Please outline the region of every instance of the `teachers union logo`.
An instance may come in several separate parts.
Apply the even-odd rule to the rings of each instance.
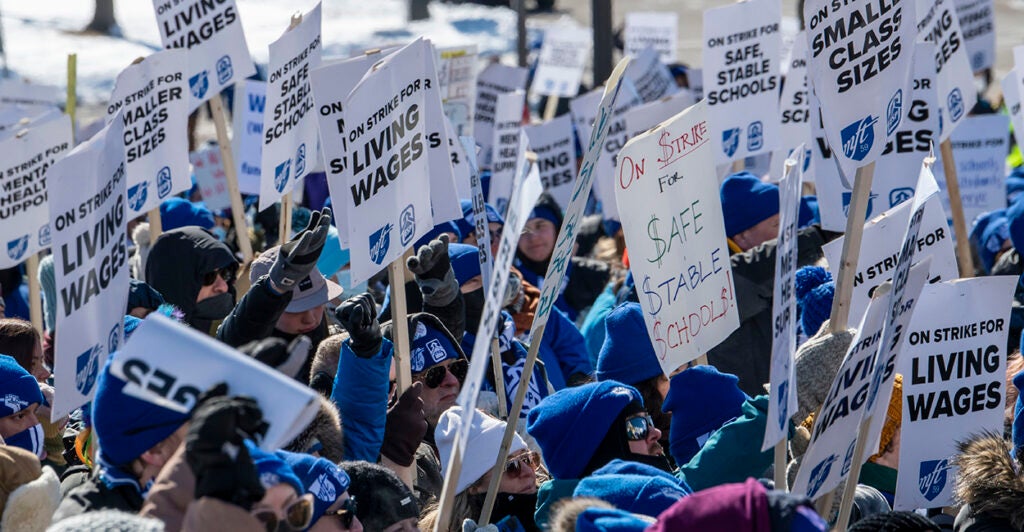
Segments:
[[[777,393],[778,399],[778,424],[780,429],[784,428],[787,420],[789,416],[788,409],[789,381],[785,380],[779,385]]]
[[[754,121],[747,126],[747,149],[749,153],[760,149],[763,147],[763,125],[761,121]]]
[[[850,442],[845,454],[844,459],[842,466],[841,473],[842,476],[846,476],[849,472],[852,464],[852,460],[855,449],[856,440]]]
[[[376,264],[381,265],[387,255],[390,244],[390,235],[393,225],[389,223],[378,229],[369,236],[369,258]]]
[[[233,76],[233,70],[230,56],[225,55],[217,60],[216,65],[218,83],[221,85],[227,84]]]
[[[129,208],[133,211],[139,212],[145,204],[148,196],[148,182],[143,181],[129,188],[127,192]]]
[[[425,367],[425,363],[424,348],[420,347],[412,350],[410,365],[411,373],[418,373],[422,371]]]
[[[287,159],[275,167],[274,182],[275,190],[279,193],[283,193],[290,177],[291,159]]]
[[[919,471],[918,487],[921,494],[929,501],[933,500],[944,490],[947,480],[947,472],[950,466],[947,459],[940,460],[931,460],[920,462]]]
[[[27,250],[29,235],[26,234],[8,242],[7,245],[7,252],[10,259],[16,261],[20,260]]]
[[[190,91],[193,97],[198,100],[202,100],[206,94],[209,87],[209,83],[208,79],[207,70],[203,70],[190,77],[189,82]]]
[[[306,144],[302,142],[297,149],[295,157],[295,178],[297,179],[303,176],[305,172],[306,156]]]
[[[442,361],[447,357],[447,353],[441,343],[436,339],[432,339],[427,342],[426,346],[434,363],[438,363]]]
[[[309,490],[318,500],[328,503],[334,503],[337,497],[336,489],[334,485],[331,481],[328,473],[323,473],[309,486]]]
[[[959,121],[964,114],[965,110],[965,107],[962,93],[959,88],[954,88],[949,94],[947,98],[947,106],[949,110],[950,116],[953,122]]]
[[[910,187],[899,187],[890,191],[889,198],[889,204],[890,208],[906,201],[912,198],[914,194],[914,188]]]
[[[840,131],[841,141],[844,155],[849,159],[857,161],[863,160],[868,154],[874,144],[874,126],[878,119],[869,115],[848,125]]]
[[[38,241],[40,246],[46,246],[50,245],[51,241],[51,235],[50,226],[48,222],[39,228],[38,235]]]
[[[849,210],[852,199],[852,192],[847,191],[842,193],[842,199],[844,216],[849,217]],[[873,201],[878,195],[873,193],[869,194],[868,203],[865,215],[865,220],[870,220],[873,209]]]
[[[894,93],[887,106],[886,122],[887,124],[887,136],[892,135],[901,123],[903,107],[903,92],[901,88]]]
[[[722,136],[722,147],[723,151],[728,157],[732,157],[738,149],[741,132],[739,128],[734,128],[723,131]]]
[[[413,204],[408,204],[403,210],[400,215],[399,221],[400,225],[400,240],[402,246],[406,246],[412,239],[415,233],[415,212]]]
[[[830,454],[827,458],[820,462],[812,468],[808,482],[807,496],[813,499],[829,476],[831,469],[837,458],[835,454]]]
[[[118,350],[120,341],[121,322],[119,322],[113,326],[108,335],[108,353],[113,353]]]
[[[76,373],[75,386],[79,393],[83,395],[88,395],[96,381],[98,372],[99,358],[101,350],[99,343],[85,350],[85,351],[76,357]]]
[[[162,199],[169,195],[172,189],[171,169],[167,166],[165,166],[159,170],[156,177],[158,198]]]

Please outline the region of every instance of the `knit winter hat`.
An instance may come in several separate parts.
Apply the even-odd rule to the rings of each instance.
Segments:
[[[313,496],[314,504],[311,523],[315,523],[348,489],[350,485],[350,479],[348,475],[342,468],[325,458],[310,455],[279,450],[274,453],[289,466],[302,485],[306,487],[305,491]]]
[[[366,530],[383,530],[400,521],[419,516],[420,509],[412,492],[392,471],[380,465],[362,461],[350,461],[339,464],[348,474],[350,478],[349,494],[357,500],[357,516]]]
[[[99,441],[100,457],[113,466],[124,466],[170,436],[190,418],[189,413],[169,409],[125,393],[126,382],[111,374],[111,355],[98,377],[91,415],[93,430]]]
[[[820,215],[818,203],[816,196],[801,196],[798,219],[798,227],[801,228],[807,227],[816,223],[820,223]]]
[[[664,374],[647,333],[642,310],[639,304],[634,302],[627,302],[613,309],[605,318],[606,337],[599,351],[595,376],[597,381],[614,380],[631,385]]]
[[[688,494],[675,482],[668,480],[661,476],[654,476],[619,474],[600,475],[596,473],[583,479],[578,483],[573,493],[573,497],[591,497],[603,500],[622,510],[637,514],[655,517]]]
[[[835,284],[832,275],[826,269],[819,266],[804,266],[796,271],[794,291],[801,317],[801,326],[805,335],[810,336],[817,334],[823,322],[829,318],[834,297]]]
[[[447,221],[436,225],[422,237],[414,243],[413,249],[417,250],[431,241],[438,238],[441,234],[448,233],[452,233],[456,236],[451,242],[456,243],[461,242],[463,237],[460,229],[454,221]]]
[[[410,346],[411,356],[411,373],[417,374],[449,359],[456,359],[464,357],[462,351],[453,344],[449,335],[430,326],[423,321],[417,321]]]
[[[269,453],[261,449],[251,440],[245,439],[244,443],[249,452],[253,462],[256,467],[260,482],[264,489],[268,489],[278,484],[287,484],[293,487],[299,496],[306,492],[302,482],[290,466],[286,463],[282,457],[275,453]]]
[[[481,271],[479,261],[479,251],[477,247],[473,245],[450,243],[448,246],[448,253],[453,272],[460,286],[464,284],[475,276],[481,275]]]
[[[477,411],[473,418],[468,440],[466,444],[466,454],[462,459],[462,468],[456,486],[456,493],[460,493],[479,480],[493,468],[495,457],[500,447],[506,427],[506,423],[481,412]],[[456,405],[445,411],[440,418],[434,432],[434,437],[440,458],[442,471],[446,471],[451,458],[454,439],[462,424],[464,412],[460,406]],[[509,451],[510,455],[527,447],[525,442],[518,434],[514,434]]]
[[[580,532],[643,532],[651,523],[627,511],[618,509],[600,508],[595,507],[584,510],[577,518],[575,531]]]
[[[1024,166],[1018,166],[1012,170],[1010,174],[1006,178],[1006,196],[1008,202],[1014,202],[1019,195],[1024,191]]]
[[[166,530],[165,525],[161,520],[112,509],[91,511],[61,520],[47,528],[47,532],[92,532],[96,531],[119,532],[162,532]]]
[[[592,458],[596,450],[623,409],[632,402],[643,403],[642,397],[635,388],[613,380],[608,380],[563,389],[545,398],[527,414],[527,432],[536,440],[542,451],[547,469],[555,479],[577,479]]]
[[[798,392],[798,410],[795,418],[802,421],[820,408],[823,403],[856,332],[854,329],[832,333],[824,322],[818,333],[809,339],[797,349],[795,356],[795,369]]]
[[[350,263],[350,250],[347,248],[342,248],[339,240],[337,228],[333,225],[328,228],[328,235],[320,256],[317,262],[317,268],[325,278],[330,278],[336,274],[345,266]],[[332,217],[332,224],[334,220]]]
[[[561,221],[560,217],[551,207],[544,205],[537,205],[531,212],[528,219],[543,219],[551,222],[557,229]]]
[[[2,399],[0,403],[0,419],[17,413],[35,403],[44,404],[44,399],[37,381],[28,371],[21,367],[13,357],[0,354],[0,395]]]
[[[460,204],[464,218],[454,220],[460,236],[460,241],[475,233],[475,217],[473,213],[472,199],[461,199]],[[495,208],[489,204],[485,204],[485,212],[488,223],[497,223],[504,225],[505,221]]]
[[[692,488],[683,480],[662,469],[646,464],[630,460],[616,458],[594,471],[591,475],[632,475],[650,477],[659,477],[672,482],[688,494],[693,492]]]
[[[1014,456],[1021,454],[1017,451],[1024,446],[1024,414],[1024,383],[1024,370],[1013,377],[1013,383],[1019,392],[1017,399],[1014,406],[1014,417],[1011,432],[1013,443],[1013,452]]]
[[[742,406],[749,398],[738,386],[738,377],[718,371],[713,365],[701,365],[688,368],[671,378],[669,391],[663,404],[662,411],[672,413],[672,420],[669,431],[670,451],[677,464],[685,464],[698,453],[711,434],[729,421],[742,414]]]
[[[925,517],[914,512],[900,511],[892,511],[866,517],[851,524],[847,531],[852,532],[928,532],[933,531],[938,532],[942,530],[936,523]]]
[[[751,478],[742,483],[724,484],[702,490],[682,499],[659,516],[657,523],[648,528],[646,532],[664,532],[686,530],[771,530],[771,519],[766,488],[756,480]]]
[[[1010,239],[1014,248],[1020,252],[1024,253],[1024,197],[1019,197],[1006,209],[1006,215],[1008,223]]]
[[[165,303],[163,296],[157,291],[149,285],[136,279],[130,279],[129,291],[127,307],[125,312],[129,313],[135,308],[141,307],[151,310],[155,310],[161,305]]]
[[[978,236],[977,247],[979,256],[982,260],[983,266],[986,272],[990,272],[995,263],[997,253],[1002,249],[1005,242],[1010,239],[1010,231],[1008,219],[1005,215],[1005,210],[999,210],[993,212],[984,225],[980,235]]]
[[[731,174],[723,182],[720,189],[720,194],[725,223],[726,235],[731,237],[752,227],[764,220],[779,213],[779,189],[777,185],[769,183],[764,183],[748,171]]]
[[[878,459],[895,437],[896,431],[900,429],[902,420],[902,387],[903,375],[896,373],[894,379],[893,388],[886,414],[886,420],[883,426],[881,436],[880,443],[877,454],[870,457],[871,460]]]
[[[180,197],[173,197],[164,201],[159,207],[162,227],[164,232],[186,226],[198,226],[206,229],[210,229],[216,224],[212,212],[205,205],[193,203]]]

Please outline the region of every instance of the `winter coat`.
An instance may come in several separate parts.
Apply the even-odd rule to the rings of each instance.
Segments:
[[[384,436],[389,388],[389,372],[394,349],[392,342],[385,338],[382,342],[381,351],[369,358],[362,358],[354,354],[347,339],[343,342],[334,382],[331,400],[337,407],[344,424],[346,436],[344,440],[344,459],[349,460],[361,460],[373,463],[377,462]]]
[[[740,379],[739,386],[748,395],[755,396],[763,392],[763,384],[769,382],[772,338],[772,304],[775,275],[775,255],[778,241],[771,240],[745,252],[731,255],[731,263],[740,327],[707,353],[709,363],[724,373],[734,374]],[[811,226],[798,232],[798,267],[813,264],[822,258],[821,246],[827,241],[819,226]],[[637,286],[639,298],[644,298],[642,286]]]
[[[248,532],[256,530],[262,530],[266,527],[243,508],[211,497],[203,497],[189,504],[184,520],[182,531],[187,532],[203,532],[207,531],[228,532]]]
[[[959,453],[955,459],[959,472],[954,489],[956,499],[963,505],[955,521],[954,529],[958,532],[977,532],[1018,531],[1024,529],[1024,478],[1018,472],[1022,465],[1020,454],[1017,461],[1010,454],[1012,444],[999,435],[991,434],[982,434],[958,445]]]
[[[117,510],[135,514],[142,508],[143,498],[136,486],[124,485],[117,485],[110,487],[100,479],[98,474],[95,470],[86,481],[66,494],[54,514],[53,523],[88,512],[106,509]]]
[[[555,302],[554,307],[563,311],[573,323],[582,311],[591,306],[604,289],[611,277],[611,270],[607,263],[599,260],[572,256],[566,269],[563,285]],[[524,280],[537,287],[542,288],[547,271],[547,265],[540,265],[517,256],[515,266],[522,272]]]
[[[710,436],[701,449],[692,459],[677,470],[676,475],[695,491],[701,490],[723,484],[741,482],[750,477],[759,478],[773,464],[773,448],[761,452],[761,445],[766,426],[769,396],[763,395],[743,402],[742,415],[724,425]]]
[[[437,452],[432,443],[433,435],[433,427],[429,428],[427,438],[432,441],[423,441],[416,450],[415,457],[416,476],[414,483],[413,490],[420,508],[426,508],[430,503],[439,499],[443,488],[444,473]]]
[[[578,383],[573,381],[581,376],[592,376],[594,372],[583,336],[569,317],[554,307],[550,313],[538,353],[538,358],[545,363],[548,379],[556,391],[560,390],[569,385]]]
[[[518,340],[511,337],[511,330],[514,326],[510,316],[504,311],[501,315],[504,321],[502,325],[504,329],[503,339],[499,340],[499,347],[502,366],[503,384],[507,405],[512,405],[518,389],[528,353],[528,349]],[[538,354],[538,360],[533,369],[533,373],[520,415],[520,419],[525,419],[530,409],[538,404],[541,400],[549,395],[549,385],[550,375],[547,370],[547,364],[543,359],[542,353],[544,350],[543,343]],[[489,362],[485,377],[484,390],[497,393],[497,389],[493,374],[492,366]],[[463,336],[462,347],[465,352],[471,353],[475,343],[475,337],[468,332]],[[489,357],[490,348],[486,351]]]
[[[561,499],[572,498],[575,490],[581,479],[552,479],[542,483],[538,489],[537,508],[534,516],[536,525],[542,530],[547,530],[550,518],[552,517],[553,509]]]
[[[181,530],[189,506],[195,498],[195,477],[190,466],[185,461],[185,447],[182,443],[161,470],[147,494],[139,515],[160,519],[165,524],[166,530],[170,532]]]
[[[606,336],[605,319],[616,305],[616,295],[613,289],[613,285],[609,284],[593,304],[585,319],[580,331],[584,338],[585,344],[592,367],[596,368],[598,356]]]

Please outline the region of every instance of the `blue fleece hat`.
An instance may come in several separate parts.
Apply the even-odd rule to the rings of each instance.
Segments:
[[[448,249],[449,259],[455,276],[460,286],[464,284],[475,276],[481,275],[481,271],[479,261],[479,251],[476,246],[461,244],[449,244]]]
[[[1014,248],[1020,252],[1024,252],[1024,196],[1020,196],[1006,209],[1006,215],[1009,227],[1009,235]]]
[[[462,241],[462,233],[455,221],[447,221],[434,226],[431,230],[414,243],[414,250],[418,250],[422,246],[426,245],[431,241],[438,238],[441,234],[448,233],[453,233],[456,238],[449,243],[457,243]]]
[[[160,210],[162,230],[165,232],[185,226],[197,226],[207,229],[211,229],[215,223],[212,212],[203,205],[193,203],[178,197],[172,197],[160,204]]]
[[[269,453],[261,449],[251,440],[245,439],[244,443],[257,470],[260,482],[264,489],[269,489],[275,485],[284,483],[293,487],[299,496],[306,492],[302,482],[291,467],[282,457],[275,453]]]
[[[437,330],[422,320],[417,320],[415,333],[411,343],[411,372],[415,374],[423,371],[446,360],[461,358],[462,354],[460,350],[456,348],[447,335]]]
[[[986,272],[990,273],[995,263],[997,253],[1002,249],[1004,244],[1010,237],[1010,231],[1008,219],[1005,215],[1005,211],[1004,210],[994,211],[993,216],[989,217],[982,230],[977,242],[977,249]]]
[[[631,513],[623,510],[593,507],[585,510],[577,516],[575,531],[580,532],[643,532],[651,523],[642,519]]]
[[[473,212],[472,200],[468,199],[461,199],[460,204],[464,218],[453,220],[459,231],[460,241],[475,233],[475,218]],[[485,211],[488,223],[497,223],[504,225],[504,220],[500,214],[494,207],[489,204],[485,203]]]
[[[527,219],[542,219],[550,221],[557,229],[561,223],[560,217],[556,212],[546,205],[537,205],[531,212]]]
[[[676,482],[668,480],[661,476],[632,475],[622,474],[599,475],[595,472],[578,483],[573,493],[573,497],[594,497],[605,501],[622,510],[637,514],[655,517],[687,494]]]
[[[1016,200],[1017,196],[1024,192],[1024,166],[1018,166],[1012,170],[1006,179],[1006,194],[1008,202],[1013,202]]]
[[[779,190],[777,184],[765,183],[749,172],[733,173],[722,182],[720,193],[725,225],[726,235],[731,237],[753,227],[762,221],[779,213]]]
[[[11,356],[0,354],[0,395],[2,399],[0,403],[0,418],[16,414],[34,403],[43,404],[44,399],[36,379]]]
[[[1008,209],[1003,208],[979,214],[973,221],[969,234],[969,238],[977,247],[981,246],[982,235],[990,222],[997,218],[1006,218],[1006,210]]]
[[[666,471],[650,465],[634,461],[616,458],[606,464],[593,472],[593,476],[606,475],[629,475],[651,477],[660,477],[673,483],[682,489],[685,493],[689,494],[693,492],[692,488],[683,480]]]
[[[715,367],[708,365],[701,365],[688,368],[671,378],[670,389],[663,403],[663,412],[672,412],[672,421],[670,427],[670,451],[677,464],[687,464],[699,451],[710,435],[729,421],[741,415],[744,402],[750,398],[738,386],[738,376],[719,372]]]
[[[818,203],[816,196],[802,196],[800,202],[798,222],[798,228],[804,228],[816,223],[820,223],[820,215]]]
[[[126,393],[124,389],[127,383],[111,373],[111,355],[98,377],[95,394],[92,404],[92,422],[99,444],[101,458],[113,466],[124,466],[167,438],[189,420],[189,413],[166,408]]]
[[[563,389],[545,398],[536,406],[529,411],[527,418],[527,432],[536,440],[542,451],[548,469],[554,479],[569,479],[578,478],[592,458],[599,445],[603,441],[617,416],[632,402],[643,404],[642,397],[635,388],[616,381],[603,381]]]
[[[796,271],[794,289],[801,318],[801,326],[805,335],[809,337],[817,334],[825,320],[829,319],[834,296],[835,284],[832,275],[824,268],[817,266],[805,266]]]
[[[627,302],[614,308],[605,318],[606,337],[599,352],[595,377],[597,381],[614,380],[635,386],[642,381],[664,374],[647,332],[641,307],[637,302]]]
[[[308,454],[283,451],[278,450],[275,454],[289,466],[305,488],[314,498],[314,508],[311,523],[315,523],[327,510],[342,495],[347,491],[350,485],[350,477],[342,468],[325,458],[312,456]]]
[[[156,290],[144,282],[134,279],[129,279],[129,293],[126,313],[138,307],[154,310],[166,302],[162,295]]]

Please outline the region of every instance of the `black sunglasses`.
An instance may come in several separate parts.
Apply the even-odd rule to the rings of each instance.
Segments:
[[[203,279],[203,286],[208,286],[212,285],[216,282],[218,277],[222,278],[226,283],[231,284],[233,280],[234,275],[230,268],[223,268],[204,274]]]
[[[426,387],[433,389],[439,387],[446,377],[446,372],[450,372],[458,381],[460,385],[464,382],[468,369],[468,363],[465,359],[461,358],[455,360],[447,366],[440,365],[436,365],[421,373],[413,379],[423,382]]]
[[[652,417],[647,413],[631,416],[625,420],[626,436],[629,441],[641,441],[646,440],[651,429],[654,425]]]
[[[327,514],[339,517],[344,528],[351,529],[353,520],[355,519],[357,511],[357,505],[355,497],[350,495],[349,498],[342,502],[342,505],[339,509]]]

